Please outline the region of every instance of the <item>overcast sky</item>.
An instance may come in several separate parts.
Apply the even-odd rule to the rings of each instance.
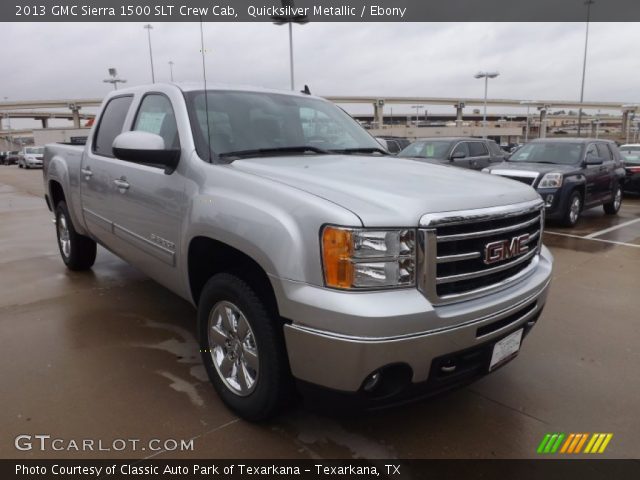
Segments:
[[[482,97],[484,83],[473,78],[474,72],[484,69],[498,70],[501,77],[490,81],[489,95],[494,98],[545,99],[579,99],[585,23],[311,23],[293,28],[297,88],[307,83],[315,95],[369,95]],[[109,67],[116,67],[129,86],[151,82],[146,29],[139,23],[2,23],[3,47],[0,51],[0,96],[16,100],[101,97],[113,87],[102,82]],[[205,23],[204,27],[208,82],[255,85],[283,89],[289,86],[287,28],[267,23]],[[591,23],[585,100],[640,102],[640,23]],[[179,81],[200,81],[202,77],[199,23],[155,23],[151,34],[157,81],[169,81],[169,60],[174,62],[174,78]]]

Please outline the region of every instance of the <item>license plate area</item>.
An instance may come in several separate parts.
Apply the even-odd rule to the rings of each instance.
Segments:
[[[489,371],[492,371],[511,360],[518,354],[523,336],[523,329],[521,328],[495,343],[493,347],[489,367]]]

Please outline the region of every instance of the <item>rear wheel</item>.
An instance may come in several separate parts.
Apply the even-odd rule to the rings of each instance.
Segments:
[[[203,289],[198,308],[198,324],[201,355],[208,375],[216,391],[227,406],[243,418],[254,421],[262,420],[274,416],[290,397],[292,383],[287,361],[280,319],[269,311],[265,303],[251,286],[237,276],[225,272],[212,276]]]
[[[609,215],[613,215],[617,214],[621,206],[622,200],[622,187],[618,184],[614,189],[613,194],[612,201],[603,205],[605,213]]]
[[[59,249],[62,258],[66,266],[71,270],[87,270],[94,264],[97,250],[96,242],[91,239],[76,232],[71,220],[65,201],[60,201],[56,206],[56,231]]]
[[[577,223],[579,219],[581,213],[582,207],[582,196],[577,190],[571,193],[562,221],[563,225],[570,228],[574,227]]]

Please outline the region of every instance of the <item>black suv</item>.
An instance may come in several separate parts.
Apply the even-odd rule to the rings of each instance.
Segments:
[[[577,222],[583,209],[604,205],[604,212],[612,215],[618,213],[622,200],[622,185],[624,181],[625,173],[621,154],[614,142],[605,140],[577,138],[565,138],[561,139],[537,139],[525,145],[512,154],[505,162],[482,170],[528,184],[535,188],[545,202],[547,219],[559,219],[566,226],[573,227]]]
[[[508,154],[501,149],[495,141],[486,139],[461,137],[449,137],[417,140],[398,153],[398,157],[407,157],[432,163],[445,164],[465,168],[480,170],[494,163],[503,161]]]

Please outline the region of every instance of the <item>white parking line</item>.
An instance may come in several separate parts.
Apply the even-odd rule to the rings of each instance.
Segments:
[[[637,222],[640,222],[640,218],[636,218],[638,219],[631,220],[611,227],[595,232],[585,236],[584,238],[586,238],[590,239],[610,232]]]
[[[550,231],[546,230],[543,233],[567,237],[579,239],[599,242],[631,247],[640,248],[640,245],[632,244],[628,243],[602,239],[596,238],[591,238],[587,236],[582,236]]]

